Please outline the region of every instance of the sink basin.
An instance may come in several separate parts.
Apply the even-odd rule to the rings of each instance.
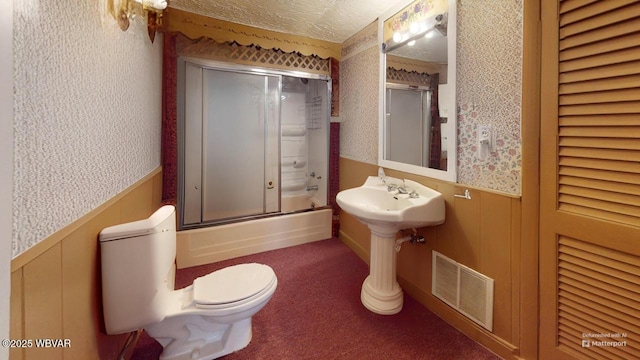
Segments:
[[[386,184],[392,183],[403,185],[402,180],[387,177],[385,185],[378,177],[370,176],[362,186],[341,191],[336,198],[338,205],[345,211],[367,225],[392,228],[398,230],[437,225],[443,223],[445,219],[445,210],[444,199],[440,193],[421,184],[410,180],[404,180],[404,184],[408,189],[416,192],[419,197],[413,198],[406,194],[398,194],[398,191],[388,191]]]
[[[370,176],[362,186],[339,192],[336,198],[338,205],[345,211],[367,225],[371,232],[369,274],[362,285],[361,296],[361,301],[366,308],[378,314],[387,315],[397,314],[403,307],[403,293],[396,279],[396,237],[399,230],[437,225],[443,223],[445,219],[445,206],[443,196],[438,192],[414,181],[386,177],[385,183],[378,177]],[[388,191],[387,184],[394,184],[404,186],[409,192],[413,191],[412,197],[408,194],[399,194],[397,190]]]

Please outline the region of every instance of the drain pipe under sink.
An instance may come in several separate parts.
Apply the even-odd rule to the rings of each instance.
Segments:
[[[412,243],[421,243],[421,244],[425,243],[425,240],[423,236],[419,235],[418,234],[417,229],[413,228],[411,230],[411,235],[408,235],[403,237],[396,240],[395,251],[399,252],[403,243],[409,241]]]
[[[408,235],[410,236],[405,236],[396,240],[395,251],[398,253],[401,249],[401,247],[404,242],[411,241],[412,237],[412,235]]]

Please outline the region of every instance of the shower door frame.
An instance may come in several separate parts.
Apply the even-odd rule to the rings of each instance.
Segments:
[[[186,98],[186,67],[188,63],[206,69],[237,72],[268,76],[275,76],[279,77],[278,94],[282,94],[282,76],[322,80],[327,81],[327,114],[331,114],[331,89],[332,81],[330,76],[326,75],[301,72],[235,64],[213,60],[182,56],[177,59],[178,80],[177,84],[178,154],[178,194],[177,198],[178,204],[178,229],[183,230],[226,224],[281,215],[286,214],[281,212],[281,170],[282,166],[280,153],[282,138],[280,126],[281,120],[281,103],[278,104],[278,159],[277,163],[278,175],[277,193],[278,203],[278,210],[275,212],[250,215],[211,221],[203,221],[203,215],[202,192],[200,196],[200,222],[185,224],[185,211],[186,195],[185,191],[186,161],[185,126],[186,128],[185,112],[189,102]],[[329,159],[330,137],[327,133],[327,148],[325,174],[329,175]],[[327,181],[327,205],[316,209],[329,208],[328,189],[329,184]],[[326,120],[327,132],[330,122],[330,115]],[[202,99],[196,99],[197,104],[202,107]],[[202,152],[199,161],[202,168]],[[201,176],[205,172],[201,169]],[[299,212],[313,210],[306,209]],[[199,147],[202,147],[202,139]],[[199,183],[202,184],[202,178]]]
[[[391,97],[389,92],[394,90],[411,92],[420,94],[420,133],[421,137],[420,148],[420,164],[410,162],[411,164],[428,168],[431,149],[431,129],[433,125],[433,120],[430,113],[431,103],[431,94],[432,90],[424,86],[414,86],[406,84],[388,83],[385,90],[385,101],[390,101]],[[392,135],[390,129],[392,129],[391,124],[391,112],[390,105],[387,103],[386,108],[388,109],[385,115],[385,124],[386,132],[384,144],[384,155],[386,160],[399,161],[409,163],[408,161],[392,159]],[[401,141],[408,141],[407,138]]]

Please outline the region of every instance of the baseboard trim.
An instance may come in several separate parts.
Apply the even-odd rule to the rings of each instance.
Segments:
[[[404,291],[445,321],[461,331],[474,340],[501,357],[505,359],[510,359],[514,360],[519,359],[519,348],[487,331],[475,323],[465,317],[435,297],[430,293],[421,289],[417,286],[398,275],[397,280]]]
[[[365,263],[369,264],[370,261],[369,256],[369,251],[366,249],[351,237],[342,230],[339,230],[339,236],[340,240],[359,256]]]

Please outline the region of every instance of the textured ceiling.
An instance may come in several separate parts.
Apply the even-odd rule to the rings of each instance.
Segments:
[[[364,28],[389,9],[398,3],[409,2],[405,0],[256,0],[169,0],[169,7],[241,24],[269,30],[293,34],[337,43],[341,43]]]

